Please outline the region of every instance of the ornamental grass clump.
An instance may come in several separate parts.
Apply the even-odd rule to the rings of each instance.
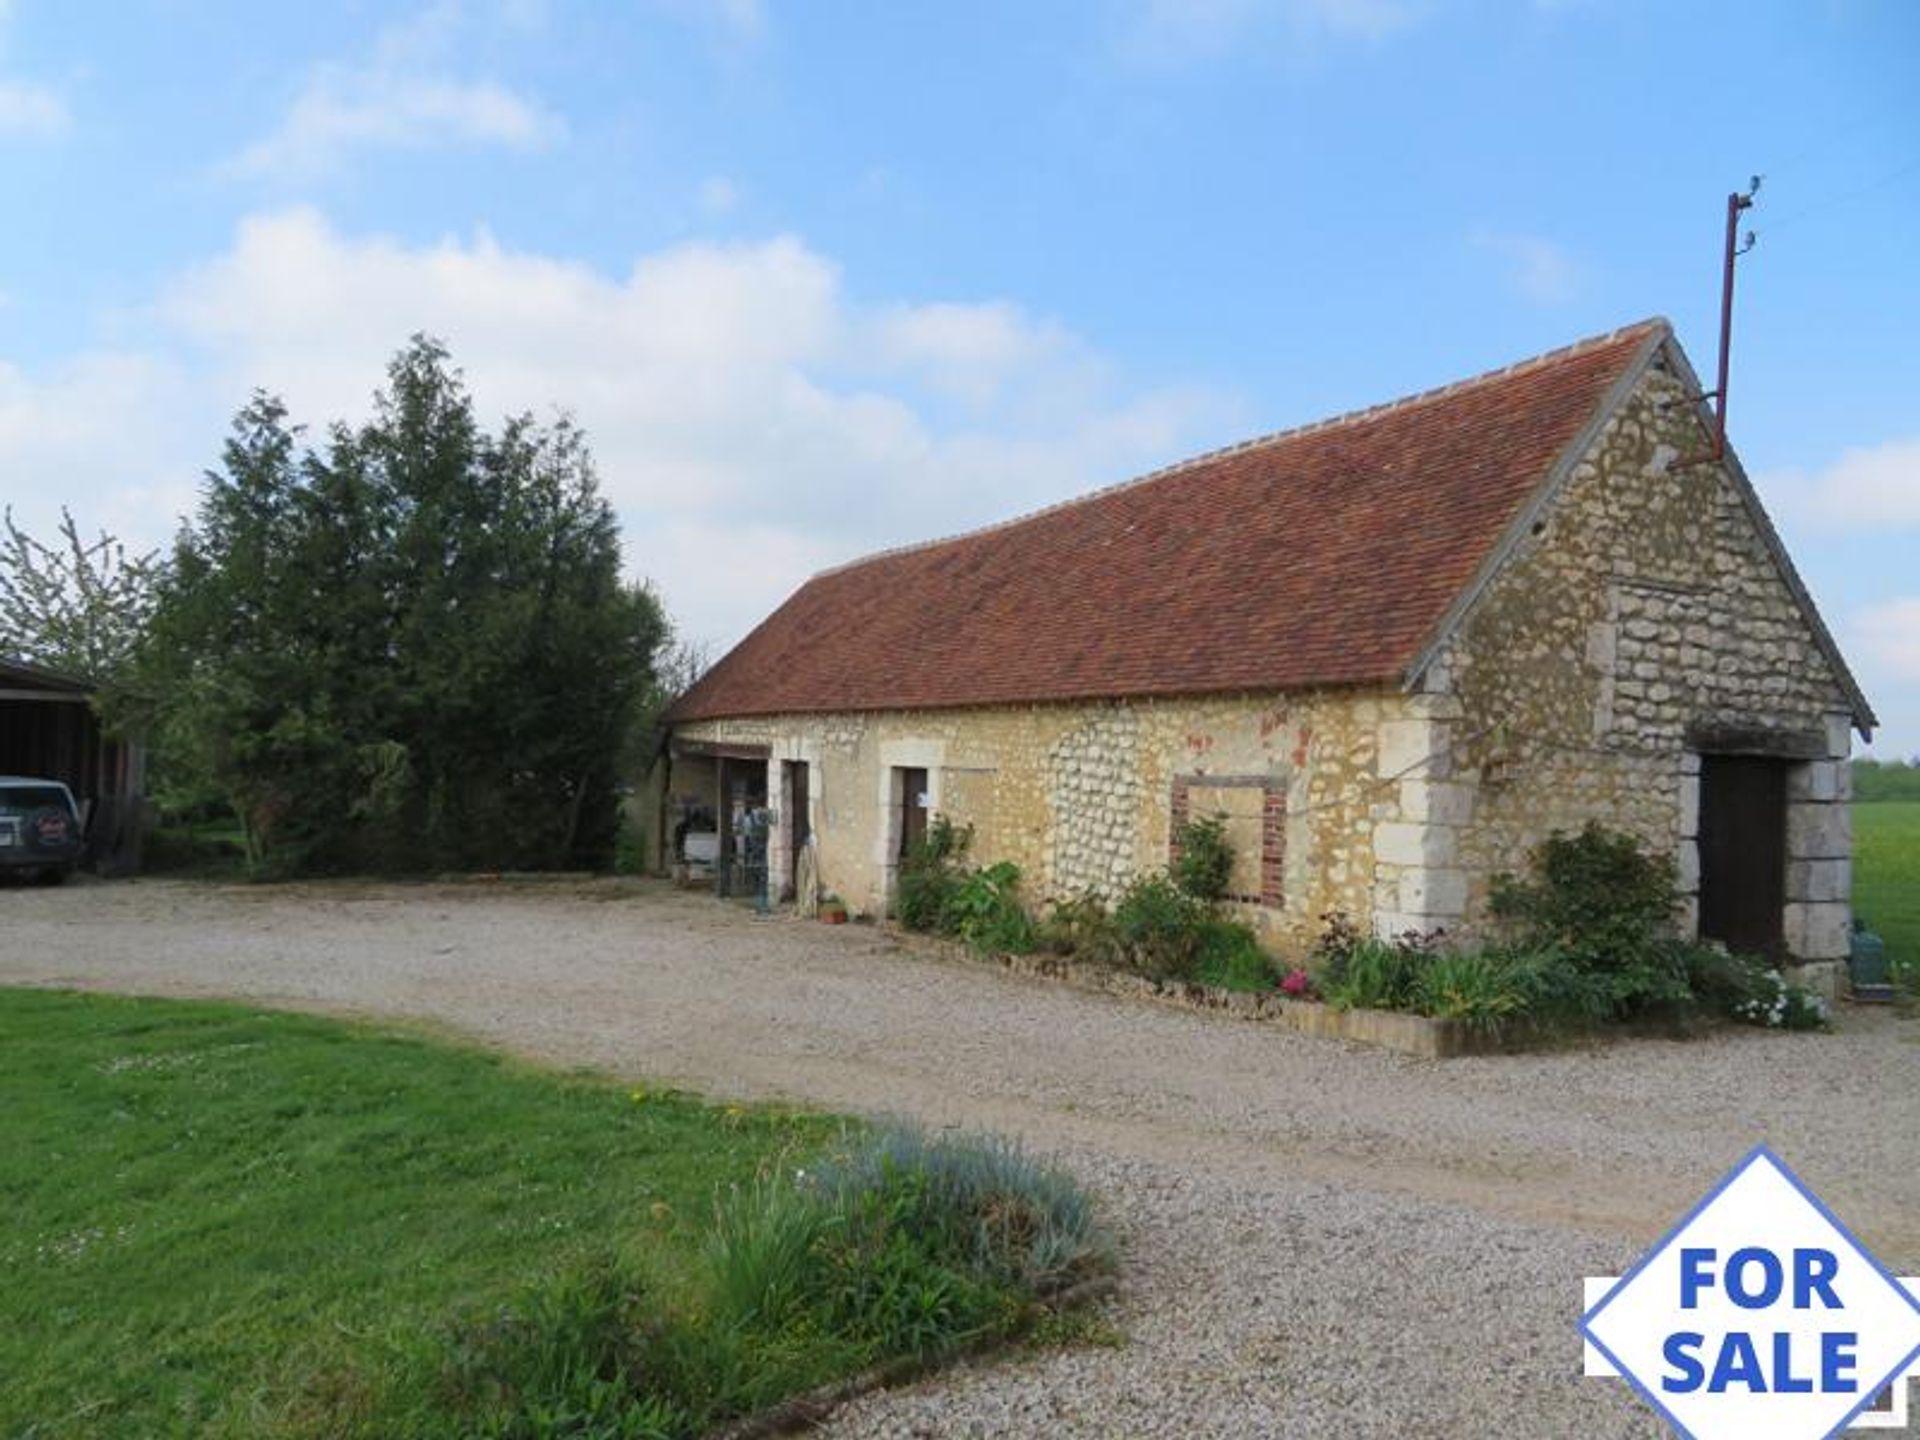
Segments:
[[[721,1193],[693,1273],[655,1278],[613,1252],[583,1261],[499,1307],[459,1316],[429,1334],[393,1343],[385,1371],[334,1381],[292,1433],[337,1436],[582,1437],[586,1440],[688,1440],[816,1387],[898,1361],[935,1361],[965,1347],[1022,1336],[1052,1313],[1049,1301],[1111,1268],[1114,1252],[1087,1195],[1069,1176],[1010,1142],[897,1127],[858,1137],[819,1163],[772,1173]]]

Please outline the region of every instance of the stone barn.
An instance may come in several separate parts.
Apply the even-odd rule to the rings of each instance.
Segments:
[[[762,837],[772,899],[813,881],[869,914],[885,911],[900,857],[934,812],[975,828],[974,859],[1016,861],[1031,900],[1119,888],[1132,874],[1165,865],[1182,819],[1222,813],[1237,852],[1236,903],[1274,951],[1301,953],[1334,911],[1381,932],[1482,929],[1493,876],[1522,869],[1543,837],[1597,819],[1673,856],[1697,929],[1832,982],[1850,942],[1849,743],[1875,720],[1733,453],[1713,459],[1702,387],[1666,321],[1655,319],[1427,393],[1231,447],[982,531],[883,553],[815,576],[706,674],[671,711],[662,838],[670,854],[698,841],[708,857]]]

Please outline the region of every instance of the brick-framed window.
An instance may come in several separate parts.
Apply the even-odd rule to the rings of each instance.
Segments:
[[[1170,796],[1169,863],[1176,866],[1180,858],[1179,833],[1195,813],[1197,791],[1203,814],[1225,809],[1236,851],[1236,874],[1242,882],[1229,897],[1239,902],[1277,908],[1284,904],[1285,823],[1287,813],[1286,784],[1281,777],[1268,775],[1228,776],[1197,774],[1173,776]],[[1214,792],[1251,792],[1225,801]],[[1257,889],[1247,881],[1249,865],[1258,878]],[[1247,839],[1257,834],[1257,841],[1249,846]]]

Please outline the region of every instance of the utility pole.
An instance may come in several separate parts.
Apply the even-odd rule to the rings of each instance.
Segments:
[[[1720,460],[1725,454],[1732,318],[1736,264],[1738,258],[1752,249],[1756,238],[1750,230],[1742,240],[1739,234],[1740,215],[1752,207],[1762,184],[1762,176],[1754,175],[1747,191],[1730,193],[1727,199],[1717,378],[1717,388],[1696,398],[1703,400],[1712,399],[1714,412],[1709,449],[1676,462],[1675,469]]]

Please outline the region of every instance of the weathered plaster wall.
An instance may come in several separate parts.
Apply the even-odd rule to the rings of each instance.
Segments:
[[[1451,752],[1441,787],[1450,823],[1427,838],[1424,858],[1458,904],[1457,930],[1483,925],[1490,876],[1524,868],[1529,853],[1548,833],[1598,818],[1675,856],[1685,890],[1697,892],[1700,757],[1689,741],[1703,727],[1818,738],[1818,754],[1790,772],[1787,946],[1801,959],[1827,961],[1845,955],[1847,921],[1847,700],[1739,492],[1721,464],[1671,465],[1703,443],[1679,379],[1656,369],[1607,425],[1521,547],[1486,590],[1427,680],[1458,708],[1427,741]]]
[[[679,740],[769,746],[769,765],[804,754],[813,764],[812,826],[818,842],[822,883],[860,910],[880,912],[890,891],[897,833],[887,785],[894,766],[926,766],[935,810],[974,827],[976,861],[1012,860],[1023,868],[1025,894],[1034,902],[1091,888],[1112,895],[1132,874],[1163,867],[1169,858],[1175,780],[1201,795],[1221,786],[1260,788],[1263,820],[1284,800],[1285,816],[1271,815],[1280,904],[1240,907],[1268,944],[1284,954],[1304,951],[1328,910],[1368,916],[1374,905],[1373,827],[1377,813],[1399,814],[1397,787],[1380,783],[1376,763],[1382,730],[1431,704],[1426,699],[1390,693],[1331,693],[1309,695],[1137,701],[831,716],[791,716],[700,722],[679,727]]]

